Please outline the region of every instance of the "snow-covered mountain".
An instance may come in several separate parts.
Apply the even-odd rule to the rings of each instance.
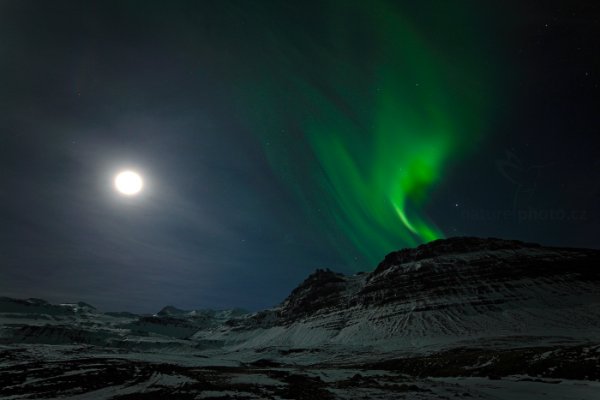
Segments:
[[[210,342],[210,347],[254,348],[273,347],[307,348],[326,345],[373,346],[386,349],[419,350],[425,346],[441,347],[461,341],[507,336],[566,337],[592,340],[600,337],[600,250],[543,247],[538,245],[498,239],[451,238],[391,253],[371,272],[347,276],[327,270],[317,270],[303,282],[277,307],[252,314],[240,309],[219,311],[211,310],[182,310],[168,305],[154,315],[139,315],[124,313],[102,313],[86,303],[53,305],[38,299],[23,300],[0,298],[0,341],[22,340],[24,330],[28,341],[44,341],[44,337],[35,333],[52,331],[52,343],[56,343],[58,332],[65,332],[64,342],[71,342],[75,336],[84,343],[90,336],[93,344],[98,344],[99,330],[113,346],[121,340],[130,344],[134,337],[159,336],[201,343]]]
[[[243,317],[249,313],[241,309],[225,310],[196,310],[190,311],[180,310],[172,306],[167,306],[154,315],[141,315],[125,312],[101,312],[92,306],[83,302],[54,305],[39,299],[15,299],[4,297],[0,299],[0,344],[26,343],[43,344],[82,344],[120,348],[146,350],[150,349],[177,348],[185,350],[198,345],[186,340],[198,331],[215,328],[232,319]]]
[[[485,383],[477,380],[456,384],[455,377],[513,377],[504,389],[489,396],[509,399],[521,389],[531,398],[531,380],[542,380],[540,384],[556,384],[547,379],[579,379],[587,382],[583,391],[572,386],[552,393],[575,393],[578,398],[594,398],[591,381],[600,380],[600,250],[557,248],[501,239],[451,238],[391,253],[371,272],[348,276],[327,270],[316,270],[276,307],[250,314],[242,310],[182,310],[170,305],[154,314],[104,313],[85,303],[53,305],[38,299],[20,300],[0,297],[0,397],[39,392],[48,397],[48,384],[28,386],[29,374],[18,379],[22,366],[40,362],[57,370],[56,396],[66,394],[60,375],[76,376],[76,370],[95,371],[119,365],[119,374],[105,377],[120,389],[95,398],[112,398],[138,392],[186,395],[180,398],[194,398],[208,386],[215,390],[206,396],[231,398],[353,398],[358,389],[368,398],[395,398],[399,390],[417,398],[436,398],[467,394],[489,399]],[[407,376],[446,379],[442,383],[422,380],[399,384]],[[141,384],[139,373],[157,382]],[[77,383],[90,390],[88,379]]]
[[[373,272],[347,276],[327,270],[318,270],[301,283],[280,306],[236,321],[218,332],[198,332],[195,337],[222,339],[225,344],[246,347],[276,346],[303,347],[334,345],[373,346],[406,350],[419,349],[424,346],[443,346],[465,340],[509,336],[570,337],[584,339],[600,339],[600,251],[543,247],[538,245],[497,239],[455,238],[436,241],[411,249],[390,253]]]
[[[83,302],[73,303],[66,303],[57,305],[53,305],[44,300],[33,298],[21,300],[22,299],[14,299],[6,297],[0,297],[0,313],[7,314],[5,313],[25,314],[34,315],[32,314],[49,315],[72,315],[78,313],[95,311],[94,307]]]

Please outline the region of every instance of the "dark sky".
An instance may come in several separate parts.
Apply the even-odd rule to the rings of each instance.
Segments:
[[[441,237],[461,235],[494,236],[563,246],[600,247],[600,101],[600,7],[597,1],[481,1],[364,2],[332,1],[29,1],[0,1],[0,295],[43,298],[54,302],[84,300],[105,310],[156,311],[168,303],[184,308],[265,308],[278,303],[314,269],[326,267],[346,273],[373,269],[386,253]],[[136,169],[144,178],[145,188],[138,196],[124,197],[113,190],[113,176],[122,169]]]

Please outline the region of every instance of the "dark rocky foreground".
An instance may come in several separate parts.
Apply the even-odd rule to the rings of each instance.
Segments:
[[[373,272],[348,276],[321,269],[302,282],[278,307],[251,315],[241,310],[180,310],[170,305],[154,315],[137,315],[129,313],[103,313],[86,303],[54,305],[38,299],[23,300],[0,298],[0,399],[64,398],[79,399],[448,399],[464,397],[488,399],[597,399],[600,387],[600,250],[551,248],[500,239],[453,238],[389,254]]]
[[[0,369],[0,398],[64,398],[148,399],[159,398],[194,399],[314,399],[391,398],[443,398],[462,397],[489,398],[477,386],[483,382],[502,381],[511,391],[545,385],[548,391],[554,390],[549,386],[564,385],[585,398],[587,392],[600,388],[600,375],[600,346],[565,346],[495,350],[480,348],[459,348],[430,355],[404,357],[372,363],[327,364],[323,363],[300,367],[264,359],[235,366],[191,366],[168,362],[145,361],[114,355],[90,355],[91,348],[64,348],[65,356],[72,351],[72,359],[56,360],[36,360],[34,353],[26,349],[2,350],[0,357],[4,362],[11,360],[16,362]],[[494,395],[503,398],[501,389]],[[463,378],[459,382],[450,378]]]

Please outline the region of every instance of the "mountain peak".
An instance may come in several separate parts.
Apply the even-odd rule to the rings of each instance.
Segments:
[[[310,275],[296,288],[291,293],[284,301],[281,306],[282,312],[287,315],[297,316],[310,314],[316,310],[324,308],[331,304],[335,304],[340,297],[346,286],[347,277],[343,274],[334,272],[328,269],[318,269]]]
[[[375,275],[380,273],[392,266],[410,262],[413,262],[445,255],[500,250],[512,250],[528,248],[537,248],[542,247],[538,244],[534,243],[528,243],[517,240],[510,240],[495,238],[463,237],[451,237],[451,238],[435,240],[421,245],[415,248],[407,248],[389,253],[377,267],[373,273]]]
[[[159,316],[165,316],[180,315],[190,312],[188,311],[183,310],[171,305],[168,305],[164,307],[156,314]]]

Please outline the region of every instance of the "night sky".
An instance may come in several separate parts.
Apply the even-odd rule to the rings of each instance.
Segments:
[[[315,268],[327,268],[346,273],[370,270],[389,252],[444,237],[463,235],[504,237],[561,246],[600,248],[600,4],[596,1],[224,1],[12,1],[0,1],[0,296],[43,298],[52,302],[86,301],[104,310],[156,311],[168,303],[184,308],[266,308],[279,302]],[[114,175],[127,168],[139,172],[145,188],[136,196],[124,196],[113,189]]]

